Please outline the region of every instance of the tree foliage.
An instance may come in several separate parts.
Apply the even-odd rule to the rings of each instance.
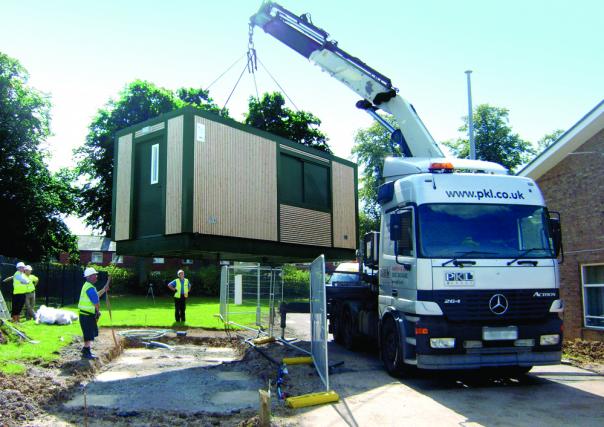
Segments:
[[[117,100],[110,100],[103,108],[99,109],[90,126],[84,145],[74,151],[77,162],[77,173],[80,184],[80,195],[79,214],[84,220],[86,224],[109,235],[111,231],[112,187],[113,183],[114,135],[120,130],[173,110],[188,106],[212,112],[228,117],[228,111],[219,108],[210,97],[208,91],[195,88],[182,88],[172,91],[158,87],[149,82],[137,80],[127,85],[119,95]]]
[[[544,150],[556,141],[565,131],[560,129],[558,129],[548,134],[547,134],[538,141],[538,151],[540,152]]]
[[[70,185],[73,177],[66,169],[54,174],[50,172],[45,162],[47,154],[42,145],[50,134],[50,103],[45,95],[28,86],[28,72],[15,60],[0,52],[0,210],[3,214],[3,220],[0,224],[2,239],[0,239],[0,254],[36,261],[53,257],[64,251],[73,254],[77,251],[77,242],[63,222],[63,217],[75,210],[74,191]]]
[[[509,112],[506,108],[496,107],[486,104],[481,104],[476,107],[473,113],[473,118],[475,133],[476,159],[498,163],[508,168],[511,172],[518,166],[527,162],[535,153],[530,143],[520,138],[518,134],[513,133],[512,129],[509,125]],[[469,158],[469,140],[465,137],[456,140],[443,142],[457,158]],[[467,134],[468,128],[468,117],[463,117],[464,123],[458,130]]]
[[[317,128],[321,125],[321,120],[309,112],[303,111],[293,111],[285,106],[285,100],[282,94],[277,92],[263,94],[260,100],[254,97],[250,97],[248,106],[249,110],[244,119],[244,123],[254,127],[299,143],[309,147],[315,148],[328,153],[332,153],[328,145],[326,135]]]
[[[365,129],[360,129],[356,134],[354,138],[355,142],[353,147],[352,152],[361,168],[362,172],[360,180],[361,187],[359,191],[359,195],[361,202],[361,210],[359,218],[360,222],[360,236],[364,235],[366,232],[379,229],[380,210],[377,201],[377,193],[380,182],[380,177],[382,176],[384,159],[389,156],[403,156],[399,146],[391,143],[390,138],[390,132],[376,121],[371,126]],[[394,127],[395,125],[394,120],[389,116],[384,116]]]

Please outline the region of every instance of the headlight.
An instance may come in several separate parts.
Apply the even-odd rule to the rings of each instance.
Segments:
[[[560,337],[558,334],[552,334],[548,335],[541,335],[540,338],[540,345],[544,346],[545,345],[555,345],[559,343]]]
[[[439,349],[452,348],[455,346],[455,338],[430,338],[430,344],[431,348]]]

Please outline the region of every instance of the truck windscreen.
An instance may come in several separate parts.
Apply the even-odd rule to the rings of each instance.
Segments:
[[[465,252],[477,252],[470,258],[550,258],[554,257],[547,224],[545,208],[537,206],[470,204],[427,204],[418,206],[419,238],[419,245],[421,256],[429,258],[450,258]]]

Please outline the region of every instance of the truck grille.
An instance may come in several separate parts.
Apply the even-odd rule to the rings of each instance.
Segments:
[[[543,318],[548,315],[552,302],[558,298],[558,290],[530,289],[520,290],[491,290],[451,291],[447,290],[431,291],[418,291],[418,300],[437,302],[448,319],[452,321],[474,321],[506,322],[512,320],[530,320]],[[497,294],[504,296],[507,301],[507,310],[502,314],[495,314],[490,308],[490,301]],[[538,296],[543,293],[555,293],[555,296]]]

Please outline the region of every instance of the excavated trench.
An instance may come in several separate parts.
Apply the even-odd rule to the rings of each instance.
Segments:
[[[79,394],[64,404],[65,410],[77,410],[84,407],[111,410],[120,413],[137,413],[153,411],[170,411],[185,414],[197,414],[228,415],[258,406],[258,389],[265,386],[256,372],[250,372],[249,367],[240,363],[245,355],[245,349],[239,341],[221,338],[177,337],[169,339],[159,339],[162,343],[169,344],[172,348],[147,348],[139,341],[128,341],[121,355],[105,366],[85,388],[85,393]]]

